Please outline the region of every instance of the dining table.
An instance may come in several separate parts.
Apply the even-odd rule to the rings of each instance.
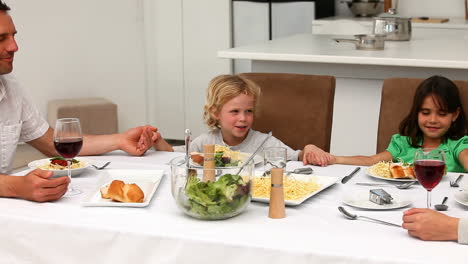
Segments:
[[[171,159],[185,154],[174,152],[150,151],[140,157],[130,156],[120,150],[103,155],[86,157],[99,166],[110,160],[111,164],[101,171],[91,167],[85,169],[82,174],[72,178],[72,185],[84,193],[71,197],[63,197],[57,201],[41,203],[19,199],[0,198],[0,263],[192,263],[237,263],[274,264],[295,263],[468,263],[468,245],[462,245],[454,241],[424,241],[410,236],[405,229],[365,220],[352,220],[345,218],[337,208],[341,206],[354,213],[402,225],[403,211],[413,207],[426,208],[426,190],[417,183],[406,190],[392,187],[374,187],[357,185],[358,182],[377,183],[395,183],[369,176],[365,166],[343,185],[340,180],[354,170],[357,166],[346,165],[312,166],[315,175],[336,177],[336,183],[314,195],[299,205],[286,207],[286,217],[281,219],[268,218],[269,204],[253,201],[240,215],[224,220],[209,221],[201,220],[185,215],[177,206],[171,192]],[[142,170],[161,172],[162,179],[147,207],[123,207],[87,206],[84,202],[90,193],[99,189],[102,177],[116,170],[127,173],[129,177]],[[407,206],[390,210],[374,210],[350,206],[344,203],[345,198],[367,192],[373,188],[382,188],[396,197],[404,197],[412,202]],[[446,215],[468,218],[467,206],[456,201],[454,195],[462,189],[450,187],[449,182],[457,177],[460,173],[448,173],[431,193],[434,204],[442,201],[443,197],[448,196]],[[287,165],[288,170],[303,167],[302,162],[290,161]],[[14,175],[20,177],[31,170],[23,170]],[[261,172],[263,164],[257,164],[256,170]]]

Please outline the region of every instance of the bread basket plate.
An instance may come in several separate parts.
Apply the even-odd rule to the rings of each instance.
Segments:
[[[159,185],[164,174],[164,170],[124,170],[111,169],[104,171],[104,172],[95,188],[83,199],[82,204],[84,206],[119,207],[145,207],[149,205]],[[140,187],[144,194],[144,199],[142,203],[124,203],[112,201],[111,199],[104,199],[101,197],[100,188],[109,185],[114,180],[121,180],[128,184],[135,183]]]
[[[76,157],[75,159],[83,163],[83,167],[79,168],[71,169],[71,176],[74,177],[80,175],[86,168],[90,167],[94,163],[92,160],[85,158],[80,157]],[[46,165],[50,163],[50,158],[43,158],[45,159],[35,160],[28,163],[28,167],[32,169],[36,169],[44,165]],[[52,177],[58,177],[65,176],[69,175],[67,169],[59,170],[55,170],[51,169],[48,171],[52,171],[54,172],[54,176]],[[44,169],[42,170],[46,170],[48,169]]]
[[[371,166],[367,168],[366,167],[365,173],[369,176],[375,178],[384,180],[389,181],[406,182],[418,181],[416,180],[418,179],[414,179],[396,178],[388,178],[381,175],[371,173],[370,170],[373,167]],[[401,165],[401,163],[393,163],[396,165]]]
[[[339,179],[339,177],[327,176],[312,175],[294,174],[289,174],[295,179],[299,181],[305,181],[312,180],[320,185],[317,190],[313,191],[297,200],[285,200],[285,206],[298,206],[304,202],[308,199],[326,189],[336,183]],[[253,190],[252,201],[262,202],[265,203],[269,203],[269,198],[257,197],[254,196],[255,192]],[[257,174],[256,172],[257,176],[255,177],[262,177],[261,174],[263,173]],[[255,189],[255,183],[253,187]]]

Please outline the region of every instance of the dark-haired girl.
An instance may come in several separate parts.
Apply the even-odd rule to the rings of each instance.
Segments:
[[[422,82],[416,91],[411,110],[405,119],[400,123],[399,134],[393,135],[390,144],[386,150],[375,155],[369,156],[333,156],[329,161],[322,159],[316,157],[314,153],[308,153],[307,161],[313,164],[325,166],[330,164],[371,165],[381,161],[403,160],[405,162],[413,162],[415,151],[420,148],[437,148],[445,151],[447,170],[451,172],[464,172],[468,170],[468,149],[467,122],[461,102],[457,86],[453,82],[446,78],[441,76],[432,76]]]

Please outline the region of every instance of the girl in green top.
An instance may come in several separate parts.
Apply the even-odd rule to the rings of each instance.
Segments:
[[[380,161],[401,160],[412,163],[416,149],[421,148],[437,148],[446,151],[446,163],[448,171],[453,172],[465,172],[468,168],[468,151],[467,122],[461,102],[457,86],[447,78],[439,76],[433,76],[423,81],[417,89],[414,98],[412,108],[406,118],[400,123],[399,134],[393,135],[390,144],[386,150],[375,155],[369,156],[344,156],[324,155],[320,153],[309,153],[307,159],[310,163],[324,166],[335,163],[339,164],[362,165],[370,166]]]

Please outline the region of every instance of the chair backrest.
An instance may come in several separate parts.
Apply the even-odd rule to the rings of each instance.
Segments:
[[[382,90],[380,111],[378,128],[377,143],[377,154],[385,150],[390,142],[392,135],[398,133],[398,129],[401,121],[407,116],[411,108],[415,92],[417,88],[424,79],[404,78],[391,78],[384,81]],[[454,81],[458,88],[465,113],[468,117],[468,81]]]
[[[335,87],[335,78],[332,76],[323,76],[279,73],[245,73],[240,75],[254,82],[261,88],[262,92],[259,102],[259,106],[253,126],[253,129],[266,133],[272,131],[274,136],[281,140],[287,145],[294,149],[302,149],[307,144],[314,144],[326,151],[330,151],[330,145]]]

